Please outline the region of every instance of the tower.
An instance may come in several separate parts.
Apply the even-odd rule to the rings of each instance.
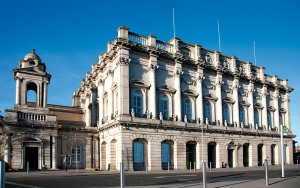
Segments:
[[[19,67],[13,70],[14,74],[14,78],[16,81],[16,100],[15,105],[19,107],[27,106],[36,107],[42,107],[47,108],[47,100],[48,84],[50,83],[51,75],[46,72],[46,65],[42,61],[40,57],[36,54],[34,49],[23,58],[25,59],[21,59],[19,63]],[[28,102],[28,94],[29,90],[35,92],[35,102]]]

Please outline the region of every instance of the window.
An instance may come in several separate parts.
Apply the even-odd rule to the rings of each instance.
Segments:
[[[135,141],[134,144],[134,155],[133,159],[135,163],[143,163],[144,161],[144,144],[141,142],[139,142]]]
[[[256,126],[260,127],[260,122],[258,109],[255,109],[254,112],[254,122],[255,126],[258,125]]]
[[[142,117],[143,113],[142,102],[142,93],[139,91],[135,91],[133,95],[133,109],[134,111],[136,116],[138,117]]]
[[[169,115],[168,108],[168,100],[167,96],[162,96],[160,102],[160,109],[162,113],[164,119],[168,119]]]
[[[267,116],[268,126],[273,127],[272,122],[272,117],[270,111],[268,111]]]
[[[161,146],[161,153],[162,151],[161,157],[162,163],[166,162],[167,164],[167,162],[171,162],[170,151],[171,149],[170,144],[166,143],[162,143]]]
[[[184,102],[184,115],[186,115],[189,121],[190,120],[192,119],[191,114],[191,103],[189,99],[185,99]]]
[[[225,123],[225,119],[227,122],[228,123],[230,123],[230,115],[229,108],[227,104],[224,104],[223,107],[223,119]]]
[[[82,148],[80,144],[76,144],[72,149],[72,162],[76,162],[75,163],[81,162],[81,150]]]
[[[240,107],[240,125],[243,121],[244,124],[246,124],[245,119],[245,112],[243,107]]]
[[[208,118],[209,122],[212,122],[212,119],[211,106],[210,102],[207,101],[205,104],[205,118]]]

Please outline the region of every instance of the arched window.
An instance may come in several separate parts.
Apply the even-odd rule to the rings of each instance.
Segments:
[[[81,162],[82,150],[81,144],[76,144],[72,149],[72,162],[77,163]]]
[[[272,117],[270,111],[268,111],[267,115],[268,127],[270,125],[272,128],[273,126],[272,123],[273,125],[272,121]]]
[[[191,112],[191,103],[189,99],[185,99],[184,102],[184,115],[186,115],[189,121],[190,120],[192,119]]]
[[[230,113],[229,108],[227,104],[224,104],[223,107],[223,119],[225,123],[225,119],[227,122],[228,123],[230,123]]]
[[[208,118],[209,121],[211,124],[212,120],[211,106],[210,102],[206,101],[205,106],[205,118]]]
[[[136,116],[138,117],[142,117],[143,113],[142,95],[143,94],[139,91],[135,91],[133,95],[133,109],[134,111]]]
[[[254,122],[255,126],[258,125],[256,126],[260,127],[260,122],[258,109],[256,108],[254,111]]]
[[[30,103],[28,102],[35,103],[36,105],[37,101],[37,85],[35,83],[31,82],[27,84],[26,99],[26,103]]]
[[[243,107],[240,107],[239,112],[240,110],[240,125],[243,121],[244,124],[246,124],[245,119],[245,112]]]
[[[168,119],[169,117],[168,104],[168,100],[167,96],[162,96],[160,100],[160,109],[162,113],[164,119]]]
[[[138,141],[134,141],[134,154],[133,159],[134,163],[143,163],[144,161],[144,145],[143,143]]]

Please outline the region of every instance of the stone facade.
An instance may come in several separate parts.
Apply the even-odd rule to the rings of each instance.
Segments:
[[[167,43],[156,39],[153,35],[147,37],[130,32],[127,27],[119,27],[118,36],[114,41],[108,43],[108,50],[99,57],[99,62],[92,65],[92,69],[81,82],[81,86],[75,92],[73,98],[73,107],[69,107],[47,104],[47,87],[51,78],[41,60],[33,51],[20,61],[19,68],[14,70],[16,82],[16,102],[14,110],[7,110],[7,115],[2,126],[2,155],[11,168],[24,168],[27,155],[34,156],[38,162],[36,165],[38,169],[63,167],[64,155],[71,155],[71,167],[106,170],[119,170],[119,163],[123,161],[126,170],[154,170],[200,168],[201,161],[205,161],[214,168],[229,167],[261,166],[264,159],[269,158],[272,165],[281,164],[280,124],[291,130],[289,94],[293,89],[288,86],[288,80],[264,74],[264,67],[255,66],[248,62],[244,62],[234,57],[229,57],[216,51],[211,51],[200,46],[187,43],[176,37]],[[285,163],[292,164],[294,134],[290,130],[284,138]],[[37,98],[34,104],[26,102],[26,94],[28,90],[35,90]]]

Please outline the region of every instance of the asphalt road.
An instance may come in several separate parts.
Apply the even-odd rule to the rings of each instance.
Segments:
[[[36,187],[51,188],[65,188],[70,187],[74,188],[97,187],[120,187],[120,176],[119,172],[82,171],[77,171],[72,170],[67,172],[61,171],[44,171],[30,172],[28,176],[25,172],[10,172],[6,173],[6,188]],[[142,186],[165,187],[173,185],[188,185],[202,182],[202,172],[178,171],[162,172],[125,172],[125,186]],[[216,169],[211,172],[207,171],[207,181],[208,185],[212,183],[244,181],[245,182],[254,181],[260,179],[264,179],[264,171],[262,167],[260,168],[227,169]],[[285,171],[285,177],[293,177],[300,178],[300,168],[290,168]],[[269,169],[269,178],[276,178],[281,177],[281,172],[280,168]]]

